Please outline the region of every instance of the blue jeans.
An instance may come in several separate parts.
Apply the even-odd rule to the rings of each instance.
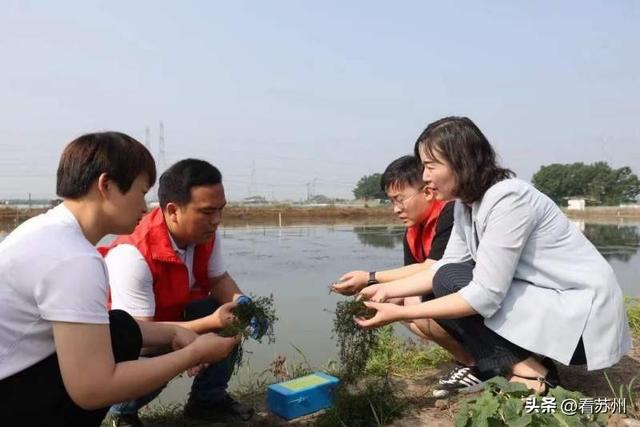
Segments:
[[[227,386],[233,371],[237,351],[234,350],[227,358],[217,363],[211,365],[199,373],[194,379],[191,389],[190,398],[204,402],[212,403],[217,402],[225,398]],[[146,395],[134,400],[119,403],[112,405],[108,413],[118,415],[137,413],[135,412],[155,399],[166,386],[166,384],[154,391]],[[204,317],[214,312],[220,305],[214,300],[210,298],[204,300],[194,301],[187,306],[183,314],[183,320],[188,321]]]

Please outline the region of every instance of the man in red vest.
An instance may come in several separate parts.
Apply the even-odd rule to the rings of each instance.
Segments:
[[[224,266],[218,229],[226,202],[222,178],[218,169],[203,160],[187,159],[174,164],[160,177],[158,192],[160,205],[143,218],[131,235],[118,237],[110,246],[102,249],[109,272],[111,292],[110,301],[112,309],[123,309],[139,320],[174,323],[200,333],[219,330],[232,320],[231,310],[235,305],[251,301],[241,291]],[[231,398],[226,391],[233,367],[233,360],[226,360],[206,368],[195,377],[189,399],[184,410],[185,416],[212,421],[223,421],[232,418],[247,420],[253,415],[253,410]],[[138,410],[156,397],[161,390],[137,400],[113,405],[110,411],[112,426],[143,426],[137,414]]]
[[[403,243],[404,251],[404,267],[382,271],[351,271],[341,276],[338,283],[332,284],[332,290],[343,295],[354,295],[369,284],[382,283],[407,278],[420,271],[428,269],[432,263],[440,259],[443,255],[453,227],[453,202],[439,201],[426,189],[422,177],[422,166],[414,156],[407,155],[399,158],[389,164],[381,178],[381,186],[389,198],[394,212],[406,227]],[[458,364],[449,374],[440,380],[441,388],[437,387],[434,393],[438,397],[444,397],[452,390],[465,391],[487,376],[474,369],[475,361],[459,342],[435,322],[429,319],[418,319],[405,324],[411,331],[422,339],[432,340],[451,353]],[[422,297],[413,297],[389,301],[399,304],[419,304],[424,300],[433,298],[432,294]]]

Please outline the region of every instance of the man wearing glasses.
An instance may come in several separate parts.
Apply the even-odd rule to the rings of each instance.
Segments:
[[[372,284],[388,282],[409,277],[420,271],[428,269],[432,264],[443,256],[447,244],[453,227],[453,201],[440,201],[435,199],[432,193],[427,190],[422,179],[422,167],[415,157],[407,155],[399,158],[390,163],[381,177],[381,186],[389,198],[394,212],[407,228],[404,237],[404,267],[382,271],[367,271],[357,270],[346,273],[340,277],[339,282],[331,286],[332,291],[345,295],[354,295],[366,286]],[[404,323],[414,334],[425,340],[432,340],[451,353],[457,362],[456,367],[445,377],[440,380],[439,385],[455,382],[462,378],[461,370],[473,370],[474,360],[458,341],[431,319],[417,319]],[[421,297],[400,298],[386,301],[404,305],[417,304],[433,298],[432,294]],[[443,387],[440,394],[437,386],[434,394],[438,397],[443,397],[448,394],[449,387]],[[467,383],[458,385],[457,389],[463,391],[467,387]],[[477,376],[481,378],[486,376],[478,372]]]

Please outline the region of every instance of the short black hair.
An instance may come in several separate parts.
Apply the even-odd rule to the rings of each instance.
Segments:
[[[388,165],[381,177],[381,188],[385,193],[390,188],[394,186],[406,186],[404,185],[415,186],[418,184],[423,184],[422,175],[423,169],[419,159],[411,155],[405,155],[395,160]]]
[[[164,210],[169,202],[175,203],[181,206],[188,204],[191,199],[191,188],[199,186],[204,186],[221,184],[222,180],[222,176],[219,170],[214,166],[203,160],[189,158],[179,161],[173,165],[162,174],[159,180],[158,197],[161,208]]]
[[[121,192],[125,193],[129,191],[133,182],[140,174],[145,173],[149,180],[149,187],[154,185],[156,178],[156,167],[152,156],[143,144],[128,135],[118,132],[101,132],[82,135],[74,140],[66,146],[61,156],[57,171],[56,194],[60,197],[71,199],[79,199],[87,194],[92,184],[98,179],[101,174],[106,173],[117,185]]]
[[[456,180],[455,197],[460,199],[465,203],[469,204],[481,199],[484,194],[490,187],[498,182],[515,176],[514,172],[499,165],[496,154],[489,141],[473,121],[466,117],[451,116],[432,122],[419,136],[414,147],[415,156],[419,158],[421,151],[435,159],[437,154],[450,165]]]

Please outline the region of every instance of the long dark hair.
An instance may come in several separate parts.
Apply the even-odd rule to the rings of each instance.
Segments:
[[[510,169],[501,168],[497,163],[495,151],[487,139],[477,126],[467,117],[447,117],[429,124],[417,139],[414,149],[415,155],[419,158],[421,150],[434,159],[440,158],[447,162],[451,167],[456,180],[455,196],[468,204],[479,200],[490,187],[498,182],[516,176]]]

